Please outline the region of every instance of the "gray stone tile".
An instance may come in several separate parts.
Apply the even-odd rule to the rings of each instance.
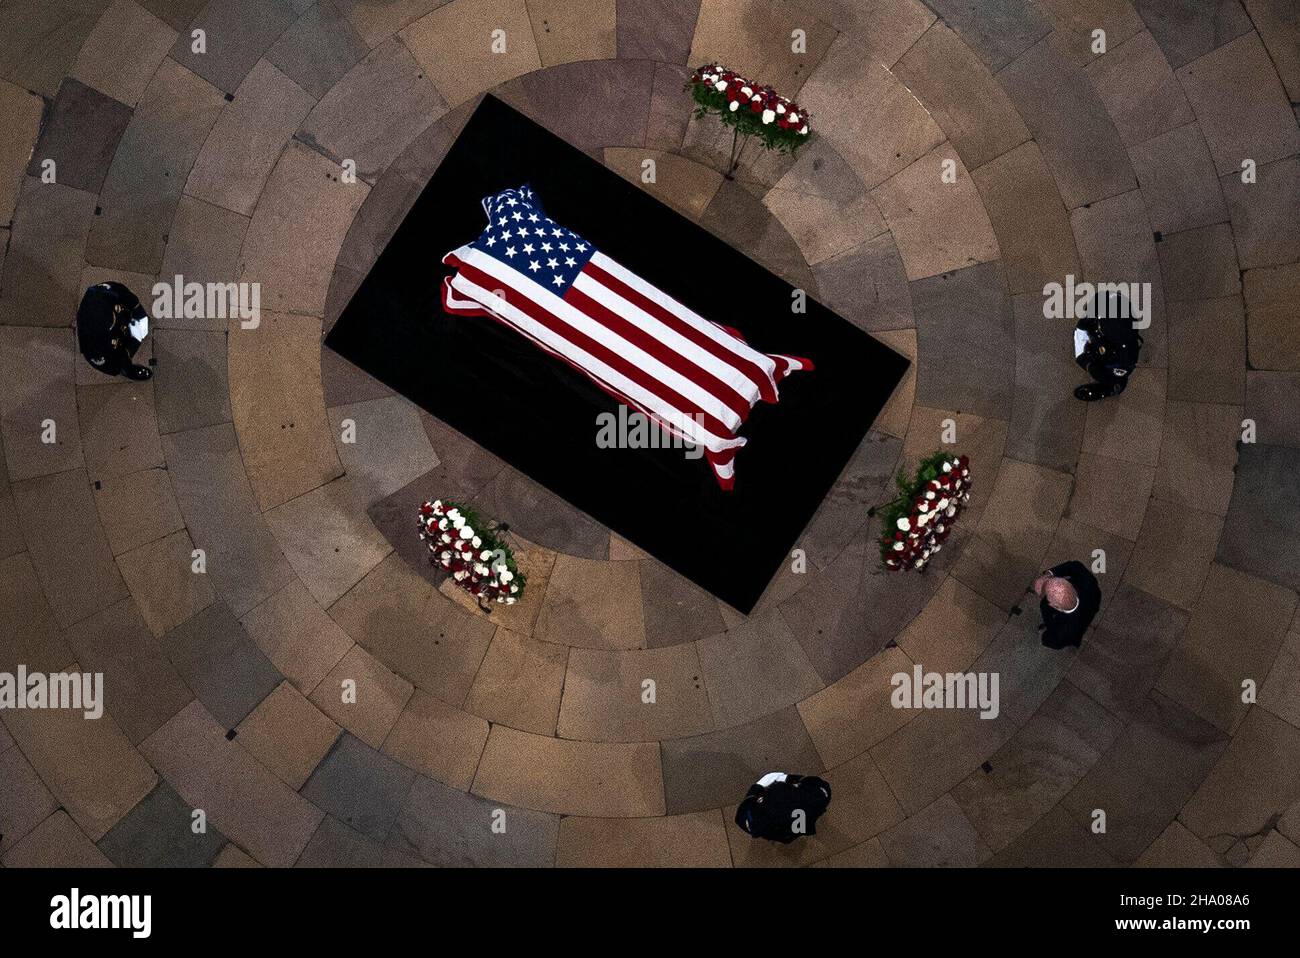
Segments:
[[[593,559],[606,559],[609,553],[609,531],[589,516],[511,467],[507,467],[472,497],[471,503],[487,518],[506,523],[522,537],[547,548],[574,556]],[[438,444],[434,442],[434,451],[438,451]]]
[[[225,331],[183,331],[163,329],[153,333],[155,358],[159,361],[155,370],[154,387],[159,433],[164,435],[230,422],[232,417],[229,396],[227,335]]]
[[[171,225],[159,277],[162,282],[174,285],[179,274],[183,283],[228,283],[237,279],[240,271],[239,255],[249,223],[248,217],[189,195],[182,195],[177,206],[175,217]],[[155,331],[177,329],[226,332],[230,320],[224,316],[187,317],[183,316],[154,317]]]
[[[1090,867],[1113,868],[1116,864],[1091,829],[1092,820],[1089,815],[1078,813],[1058,805],[1039,820],[1010,845],[998,852],[989,863],[993,867],[1010,868],[1041,867],[1045,861],[1061,866],[1079,868]]]
[[[1073,397],[1071,389],[1086,376],[1071,360],[1068,345],[1072,325],[1070,320],[1049,320],[1042,316],[1043,300],[1038,292],[1031,292],[1013,297],[1012,305],[1015,323],[1015,362],[1014,389],[1006,452],[1009,457],[1060,471],[1073,471],[1083,439],[1087,409]]]
[[[1227,221],[1228,215],[1221,190],[1215,189],[1215,169],[1199,125],[1190,123],[1130,147],[1130,155],[1141,189],[1148,220],[1153,231],[1167,234]]]
[[[331,815],[326,815],[294,867],[299,868],[377,868],[383,866],[383,846],[375,840],[349,827]]]
[[[816,284],[815,298],[864,331],[888,330],[910,328],[914,325],[912,300],[904,265],[892,235],[886,232],[856,247],[817,263],[811,268]]]
[[[86,245],[86,259],[93,265],[154,275],[161,266],[166,239],[187,175],[226,102],[218,90],[172,60],[166,59],[147,87],[118,148],[103,185],[100,200],[103,214],[95,218]]]
[[[1252,24],[1238,0],[1206,0],[1200,3],[1193,0],[1135,0],[1134,6],[1159,44],[1172,68],[1176,69],[1249,31]]]
[[[367,53],[368,48],[351,23],[330,0],[322,0],[308,8],[293,26],[284,32],[266,54],[266,59],[315,98],[320,99]]]
[[[193,27],[205,29],[207,40],[206,53],[193,53],[189,31],[182,32],[169,56],[218,89],[233,94],[256,63],[285,31],[294,24],[302,10],[296,0],[210,0],[202,10],[202,15],[193,21]]]
[[[60,184],[43,184],[30,176],[24,182],[12,223],[0,291],[0,321],[12,325],[71,326],[84,289],[81,285],[84,248],[96,205],[95,195]]]
[[[92,480],[119,477],[141,470],[162,467],[163,460],[154,408],[152,383],[141,383],[124,380],[77,388],[77,399],[86,469]]]
[[[880,835],[880,842],[891,863],[903,867],[974,867],[989,859],[992,853],[972,824],[951,796],[944,796],[931,805]]]
[[[1278,502],[1295,502],[1300,495],[1300,449],[1260,444],[1245,444],[1240,447],[1234,489],[1217,554],[1217,561],[1294,589],[1300,588],[1300,516],[1294,509],[1278,509]]]
[[[403,397],[392,395],[382,398],[328,408],[327,413],[333,428],[339,455],[353,488],[368,509],[437,466],[438,460],[421,425],[418,408]],[[355,442],[343,442],[339,439],[344,433],[343,422],[350,422]]]
[[[1109,46],[1105,55],[1093,60],[1084,71],[1093,84],[1125,143],[1138,144],[1160,134],[1196,120],[1179,84],[1151,33],[1143,31],[1117,44],[1117,37],[1107,35]]]
[[[1055,177],[1067,210],[1132,189],[1137,183],[1124,145],[1097,93],[1081,71],[1061,61],[1050,44],[1044,40],[1016,59],[997,76],[1034,137]]]
[[[796,708],[789,707],[747,724],[695,737],[669,740],[661,743],[666,814],[671,815],[738,803],[749,787],[768,771],[797,771],[801,774],[816,774],[822,770],[821,761]]]
[[[127,589],[112,558],[111,549],[100,525],[84,518],[96,516],[90,483],[84,470],[77,469],[59,474],[16,483],[13,488],[21,522],[34,565],[59,623],[65,628],[127,597]]]
[[[143,7],[174,28],[179,31],[186,27],[197,13],[204,8],[208,0],[137,0]]]
[[[94,194],[98,194],[120,140],[133,114],[131,108],[74,79],[69,78],[62,83],[43,126],[28,167],[29,175],[40,177],[45,160],[55,161],[57,183]]]
[[[54,97],[62,80],[72,65],[82,46],[111,0],[21,0],[5,6],[5,32],[0,37],[0,76],[48,97]]]
[[[659,148],[676,152],[681,148],[695,103],[685,87],[690,75],[690,68],[662,62],[656,62],[645,136],[646,148]]]
[[[619,59],[646,59],[671,63],[686,64],[690,51],[701,0],[618,0],[616,9],[617,39],[617,51]],[[692,68],[700,64],[689,64]]]
[[[83,455],[73,375],[73,363],[80,360],[75,351],[74,334],[70,330],[44,329],[5,326],[0,329],[0,430],[3,434],[7,473],[10,480],[15,481],[52,474],[81,466]],[[54,442],[46,442],[52,421]]]
[[[193,830],[192,810],[167,782],[161,782],[153,791],[109,831],[99,843],[100,850],[118,867],[146,868],[209,867],[227,839],[214,828],[208,826],[205,831],[197,834]]]
[[[394,395],[391,389],[331,349],[323,348],[321,354],[321,373],[325,404],[327,408],[385,398]]]
[[[902,450],[902,441],[873,430],[868,433],[829,491],[797,542],[817,569],[827,568],[864,529],[868,521],[868,511],[883,500],[893,478]]]
[[[112,864],[92,843],[83,830],[65,811],[59,809],[4,855],[3,866],[9,868],[59,868],[68,869],[109,868]]]
[[[339,254],[337,265],[364,274],[369,273],[382,251],[388,244],[424,188],[425,182],[403,173],[386,171],[377,180],[350,226]]]
[[[132,743],[137,745],[168,721],[193,699],[193,694],[172,665],[163,646],[151,632],[134,601],[125,600],[75,625],[63,635],[84,670],[104,673],[109,684],[105,708]]]
[[[355,160],[358,177],[371,182],[424,130],[447,111],[447,105],[437,89],[399,38],[394,37],[371,52],[326,93],[304,122],[296,137],[337,162],[347,159]]]
[[[1300,407],[1300,374],[1288,372],[1256,370],[1247,370],[1245,416],[1256,421],[1259,438],[1269,445],[1300,447],[1300,424],[1295,415],[1295,410]]]
[[[548,867],[554,863],[559,823],[558,816],[530,810],[510,807],[450,788],[423,776],[417,776],[387,841],[391,848],[442,867]],[[494,829],[493,823],[503,818],[505,829]]]
[[[1240,275],[1231,227],[1226,222],[1165,236],[1157,246],[1168,302],[1209,299],[1239,295],[1241,291]]]
[[[358,832],[377,841],[383,841],[388,835],[411,790],[416,774],[389,757],[371,748],[349,733],[344,733],[303,787],[302,795],[317,806]]]
[[[275,593],[293,578],[293,571],[260,514],[244,471],[235,432],[228,423],[164,436],[163,447],[176,496],[196,547],[206,550],[208,574],[218,597],[224,600],[237,615],[242,615]]]
[[[640,578],[646,641],[646,648],[658,648],[696,640],[723,630],[724,626],[716,600],[713,596],[654,559],[640,560]]]
[[[0,608],[0,624],[5,628],[0,634],[0,668],[13,674],[21,663],[27,665],[29,669],[50,672],[63,670],[74,661],[75,655],[63,640],[58,624],[43,593],[30,557],[25,554],[17,554],[0,562],[0,596],[4,601]]]
[[[995,73],[1052,31],[1053,25],[1051,18],[1028,0],[933,0],[929,5]]]
[[[1221,181],[1232,224],[1233,239],[1241,269],[1287,264],[1300,259],[1300,195],[1300,157],[1293,157],[1258,166],[1256,183],[1242,184],[1240,173],[1227,174]]]
[[[719,634],[701,640],[697,645],[704,682],[708,692],[714,724],[717,728],[728,728],[798,703],[823,688],[823,682],[780,614],[773,610],[755,616]]]
[[[918,354],[925,358],[918,368],[916,402],[921,405],[981,415],[986,418],[1009,419],[1014,382],[1014,321],[1002,264],[993,261],[911,283],[911,293],[918,337]]]
[[[58,809],[59,805],[18,748],[0,749],[0,791],[0,855],[4,854]],[[11,746],[13,739],[6,739]]]
[[[1169,364],[1168,399],[1238,405],[1243,401],[1245,388],[1246,336],[1244,313],[1240,297],[1233,295],[1222,298],[1181,303],[1171,313],[1169,337]]]
[[[175,667],[211,715],[227,729],[233,729],[280,684],[281,676],[223,602],[217,602],[165,635],[162,640]]]

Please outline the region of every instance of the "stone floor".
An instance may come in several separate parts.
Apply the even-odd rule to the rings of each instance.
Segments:
[[[1290,0],[1082,0],[779,2],[775,0],[265,0],[252,15],[248,0],[14,0],[0,12],[0,669],[104,671],[108,714],[94,723],[56,711],[0,713],[0,865],[1081,865],[1300,864],[1300,437],[1294,419],[1300,392],[1300,23]],[[476,104],[490,90],[630,178],[655,157],[654,193],[917,362],[804,536],[808,570],[781,572],[752,616],[739,616],[332,354],[319,343]],[[175,276],[262,282],[263,326],[181,319],[156,322],[152,384],[106,381],[78,359],[70,322],[83,286],[112,275],[140,290]],[[383,511],[401,492],[464,497],[514,525],[531,575],[526,602],[486,618],[428,577],[404,532],[411,517]],[[978,501],[961,537],[923,576],[878,572],[866,513],[898,466],[931,451],[950,418],[974,463]],[[1073,402],[1067,327],[1040,318],[1041,286],[1065,277],[1153,283],[1155,313],[1141,367],[1123,398],[1087,408]],[[680,90],[689,67],[713,58],[772,82],[812,110],[820,136],[796,159],[750,155],[733,183],[714,172],[727,143]],[[1023,588],[1038,568],[1105,550],[1104,611],[1079,653],[1043,650]],[[756,775],[775,768],[825,775],[836,795],[814,838],[785,847],[753,842],[731,823],[735,805]],[[888,676],[913,665],[1000,672],[1001,715],[891,709]],[[207,812],[208,834],[189,832],[192,808]],[[192,549],[204,550],[206,575],[190,573]],[[506,53],[488,52],[494,29],[505,30]]]

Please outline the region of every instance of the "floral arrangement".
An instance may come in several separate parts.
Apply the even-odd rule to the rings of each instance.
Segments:
[[[901,472],[896,478],[898,496],[882,508],[881,556],[885,567],[892,570],[923,569],[934,554],[940,551],[962,510],[970,500],[971,483],[968,456],[935,452],[920,463],[914,477],[909,478]]]
[[[420,538],[428,542],[431,562],[449,572],[454,581],[477,598],[480,604],[494,602],[515,604],[524,590],[526,578],[517,566],[511,549],[495,535],[505,530],[505,526],[490,527],[475,512],[464,506],[450,501],[435,500],[423,502],[419,511]]]
[[[732,153],[727,177],[731,178],[739,161],[738,136],[758,137],[767,149],[794,154],[810,135],[810,115],[795,103],[779,95],[772,87],[759,85],[714,62],[696,69],[687,85],[697,106],[695,116],[700,118],[712,112],[733,129]]]

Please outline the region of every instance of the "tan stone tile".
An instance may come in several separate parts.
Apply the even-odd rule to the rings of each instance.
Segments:
[[[1295,214],[1300,207],[1300,156],[1294,156],[1258,166],[1255,182],[1243,183],[1239,172],[1227,174],[1220,181],[1231,218],[1234,242],[1240,267],[1247,269],[1293,263],[1300,257],[1300,225]]]
[[[231,104],[222,112],[195,161],[185,185],[187,195],[245,216],[252,216],[260,195],[287,142],[315,104],[314,98],[265,60],[259,60],[240,85]],[[239,149],[231,149],[231,144],[239,144]]]
[[[695,642],[715,728],[724,728],[742,724],[800,702],[823,687],[824,683],[782,615],[774,610],[748,617],[719,634]]]
[[[301,581],[295,578],[280,590],[244,615],[240,620],[249,635],[281,673],[303,694],[310,694],[351,648],[354,642],[318,605]]]
[[[97,201],[93,194],[57,183],[44,185],[35,176],[23,179],[19,203],[8,223],[10,227],[0,299],[0,318],[5,324],[65,327],[71,324],[83,292],[79,284],[87,238]],[[73,336],[61,329],[74,352]]]
[[[60,636],[58,624],[43,593],[30,557],[23,552],[0,561],[0,671],[14,673],[20,664],[34,671],[52,672],[65,669],[74,659],[75,655]]]
[[[336,161],[353,160],[359,178],[372,182],[426,129],[446,112],[446,105],[431,80],[401,40],[394,37],[381,44],[357,64],[324,95],[303,124],[299,136]]]
[[[58,804],[18,748],[0,750],[0,856],[5,855],[26,835],[43,822],[58,809]]]
[[[1300,731],[1263,709],[1252,707],[1221,758],[1183,808],[1178,819],[1197,837],[1211,844],[1233,837],[1257,834],[1275,815],[1300,801],[1300,768],[1293,759],[1300,748]],[[1288,810],[1278,830],[1288,834],[1287,820],[1295,814]]]
[[[369,191],[369,185],[360,179],[353,183],[342,183],[340,165],[297,141],[291,141],[276,163],[251,219],[242,253],[243,281],[262,283],[261,309],[322,316],[333,268],[348,229]]]
[[[310,702],[287,680],[279,686],[237,726],[237,741],[282,781],[296,791],[300,790],[341,733],[341,729]]]
[[[1223,867],[1223,862],[1211,849],[1178,821],[1173,821],[1133,865],[1139,868],[1158,868],[1199,869]]]
[[[412,695],[383,744],[383,751],[406,766],[454,788],[468,790],[473,782],[474,774],[489,734],[489,722],[450,706],[418,688]]]
[[[902,56],[893,71],[921,101],[945,132],[967,168],[973,171],[1029,139],[1029,132],[1011,102],[990,71],[948,25],[940,21],[932,25]]]
[[[860,47],[849,37],[837,37],[801,92],[800,103],[811,111],[817,131],[833,144],[870,190],[944,143],[944,132],[918,100],[892,73],[879,63],[862,59]],[[819,123],[817,117],[837,118],[838,122]],[[844,103],[855,103],[855,109],[845,114]]]
[[[984,205],[1007,271],[1008,283],[1012,293],[1038,292],[1049,282],[1063,282],[1066,274],[1079,274],[1079,262],[1069,219],[1056,186],[1036,143],[1029,141],[1005,153],[970,173]]]
[[[1093,40],[1092,33],[1094,29],[1105,29],[1108,50],[1113,52],[1132,37],[1143,30],[1143,21],[1132,5],[1124,0],[1042,0],[1041,5],[1055,20],[1057,40],[1063,48],[1072,47],[1078,51],[1075,56],[1087,56]]]
[[[659,747],[654,743],[610,743],[576,742],[534,735],[496,724],[492,729],[471,790],[474,794],[522,807],[571,815],[602,817],[641,817],[665,814],[665,805]]]
[[[319,323],[308,318],[277,314],[263,314],[259,328],[233,330],[229,336],[229,371],[233,417],[246,471],[263,513],[332,480],[343,472],[325,414],[319,362]]]
[[[556,734],[567,739],[608,742],[639,742],[684,737],[710,731],[713,726],[707,693],[695,644],[687,643],[657,649],[625,651],[575,648],[570,650]]]
[[[1166,234],[1225,221],[1228,217],[1221,190],[1213,188],[1216,177],[1213,162],[1198,123],[1184,125],[1130,147],[1130,156],[1141,188],[1142,196],[1152,229]]]
[[[561,0],[531,0],[526,4],[543,68],[561,63],[593,59],[613,59],[616,55],[615,21],[616,17],[616,0],[597,0],[579,5]]]
[[[913,662],[932,672],[946,672],[964,670],[979,656],[1006,622],[1006,613],[954,578],[948,577],[920,613],[897,635],[897,644]]]
[[[177,505],[166,470],[152,468],[114,478],[99,480],[94,496],[100,519],[114,555],[118,555],[182,529],[185,525]]]
[[[1138,368],[1131,373],[1126,389],[1110,403],[1098,402],[1089,404],[1082,446],[1082,452],[1153,466],[1158,463],[1165,415],[1166,370],[1157,368]]]
[[[141,470],[162,467],[164,463],[154,406],[152,383],[119,382],[79,387],[76,393],[87,473],[97,480],[121,476]]]
[[[176,276],[181,276],[184,283],[227,283],[239,276],[239,256],[250,218],[186,194],[180,197],[170,230],[159,276],[161,281],[174,284]],[[225,332],[228,325],[227,317],[153,317],[158,329],[202,329]],[[259,192],[265,179],[258,183]],[[188,183],[195,183],[192,174]]]
[[[1243,684],[1249,680],[1258,688],[1262,687],[1281,646],[1287,625],[1298,606],[1295,592],[1215,563],[1210,567],[1205,583],[1187,626],[1156,686],[1161,692],[1225,731],[1232,733],[1250,707],[1242,701]]]
[[[266,512],[267,524],[294,570],[321,606],[329,607],[356,584],[392,551],[392,547],[365,514],[348,476],[344,476]]]
[[[414,691],[411,684],[391,671],[362,648],[354,646],[321,682],[310,696],[311,701],[331,718],[373,748],[379,749]]]
[[[90,483],[83,469],[74,470],[14,484],[13,491],[20,521],[31,559],[60,626],[66,627],[127,597],[128,591],[112,558],[111,549],[96,516]]]
[[[816,821],[816,832],[786,846],[754,838],[734,824],[736,805],[724,809],[732,857],[736,867],[762,867],[806,865],[852,847],[883,832],[903,819],[903,811],[868,754],[863,755],[822,775],[831,788],[832,800],[826,812]]]
[[[1240,170],[1242,160],[1248,158],[1262,164],[1300,151],[1300,132],[1288,108],[1288,102],[1266,50],[1257,33],[1250,31],[1177,70],[1177,75],[1204,131],[1219,175]],[[1241,97],[1242,90],[1253,91],[1249,97]]]
[[[1211,402],[1236,405],[1243,401],[1245,389],[1246,330],[1241,298],[1235,295],[1220,299],[1204,300],[1180,304],[1178,310],[1171,310],[1169,340],[1169,398],[1194,402]]]
[[[823,868],[880,869],[892,867],[878,837],[851,847],[830,857],[814,863],[808,867]]]
[[[1249,861],[1248,867],[1257,868],[1300,868],[1300,848],[1285,838],[1276,830],[1268,832],[1264,839]]]
[[[234,840],[262,864],[274,867],[289,867],[303,851],[324,814],[278,779],[236,741],[227,740],[225,730],[195,701],[143,744],[142,752],[191,807],[204,810],[211,826]]]
[[[448,0],[387,0],[379,5],[367,0],[334,0],[335,5],[352,24],[368,48],[374,48],[400,30],[432,9],[444,4]]]
[[[0,423],[9,478],[12,482],[64,471],[81,466],[83,457],[73,375],[73,363],[78,360],[73,334],[68,330],[7,327],[0,328]],[[50,436],[48,421],[53,421],[53,442],[44,442],[43,437]]]
[[[1300,300],[1300,262],[1294,265],[1249,270],[1244,273],[1244,289],[1247,312],[1247,338],[1249,363],[1253,369],[1300,370],[1300,329],[1294,321],[1294,304]]]
[[[153,789],[158,777],[133,746],[110,715],[90,720],[80,711],[66,709],[10,710],[5,719],[8,730],[54,797],[92,841],[97,841]],[[81,672],[80,664],[74,663],[67,667],[68,672]]]
[[[903,867],[970,867],[981,864],[993,856],[991,851],[951,796],[945,795],[880,836],[881,844],[892,865]]]
[[[69,75],[129,106],[136,106],[149,81],[176,40],[177,31],[131,0],[114,0],[83,45]],[[130,56],[121,56],[124,50],[130,50]]]
[[[716,868],[731,867],[732,861],[727,842],[727,830],[722,809],[673,816],[650,818],[602,818],[566,817],[560,821],[556,863],[558,867],[599,868],[619,867]]]
[[[825,139],[819,138],[799,150],[797,160],[763,198],[763,203],[788,231],[809,264],[813,265],[848,251],[885,232],[887,227],[882,214],[850,166]]]
[[[404,397],[394,395],[328,408],[327,413],[338,454],[351,484],[367,509],[434,469],[439,463],[421,423],[418,408]],[[350,422],[351,430],[344,430],[343,422]],[[344,441],[345,434],[351,441]]]
[[[1233,486],[1236,461],[1236,445],[1242,434],[1242,406],[1171,401],[1166,404],[1163,437],[1153,491],[1156,498],[1221,515],[1226,514]]]
[[[1293,629],[1285,637],[1282,645],[1268,672],[1267,678],[1260,687],[1259,705],[1295,726],[1300,727],[1300,660],[1300,633]]]
[[[1219,223],[1165,236],[1157,248],[1168,302],[1215,299],[1241,295],[1240,271],[1230,223]]]
[[[660,150],[634,147],[607,147],[604,151],[605,164],[631,182],[640,186],[652,195],[691,219],[698,221],[724,181],[719,172],[691,159]],[[646,160],[654,163],[654,182],[644,182]]]
[[[639,565],[635,563],[615,563],[558,554],[552,569],[544,603],[536,624],[535,635],[542,640],[585,648],[632,649],[645,647],[645,636],[641,599]]]
[[[1152,500],[1147,506],[1145,518],[1126,575],[1126,582],[1186,610],[1194,607],[1211,564],[1223,522],[1222,516]]]
[[[1296,45],[1297,23],[1294,8],[1285,0],[1242,0],[1251,21],[1262,40],[1292,102],[1300,101],[1300,48]]]
[[[532,26],[524,0],[456,0],[429,13],[400,32],[400,38],[433,82],[448,105],[455,106],[514,77],[541,68],[542,64]],[[493,53],[494,31],[504,31],[496,37],[504,42],[504,51]]]
[[[879,431],[900,438],[905,438],[912,417],[915,397],[917,346],[915,330],[892,330],[873,333],[874,337],[911,360],[911,365],[872,426]]]
[[[1126,39],[1107,34],[1107,53],[1091,62],[1084,71],[1092,83],[1126,144],[1136,144],[1195,120],[1195,116],[1163,54],[1151,33],[1144,30]]]
[[[1151,492],[1155,475],[1154,467],[1107,457],[1085,454],[1079,458],[1074,491],[1067,514],[1072,518],[1131,540],[1137,540],[1140,529],[1141,516]]]
[[[891,647],[885,649],[831,685],[798,703],[798,711],[825,765],[830,768],[843,764],[879,742],[908,722],[916,713],[893,707],[890,701],[892,691],[891,676],[901,672],[910,674],[913,663],[901,649]]]
[[[183,529],[166,537],[136,548],[118,557],[119,569],[153,634],[161,636],[211,604],[215,596],[206,575],[193,572],[193,544],[187,531]]]
[[[978,190],[950,143],[944,143],[914,162],[891,179],[871,191],[894,235],[910,281],[932,276],[1000,258],[998,244]],[[955,163],[955,182],[944,182],[945,162]]]
[[[715,61],[744,75],[753,82],[772,86],[782,95],[794,99],[808,76],[825,54],[835,35],[835,29],[802,11],[767,4],[759,0],[702,0],[688,62],[692,67]],[[796,27],[806,32],[806,53],[793,53],[791,35]]]
[[[214,860],[211,867],[216,868],[257,868],[262,867],[252,858],[232,843],[228,843],[223,847]]]
[[[503,627],[497,629],[467,697],[464,708],[495,723],[543,735],[555,734],[569,652],[569,648],[531,639]]]
[[[65,811],[59,810],[4,854],[1,860],[5,868],[63,868],[112,868],[112,863],[92,842]]]
[[[34,94],[11,83],[0,81],[0,115],[8,132],[4,142],[0,147],[0,220],[6,223],[10,222],[23,184],[25,170],[40,132],[43,107],[41,99]]]

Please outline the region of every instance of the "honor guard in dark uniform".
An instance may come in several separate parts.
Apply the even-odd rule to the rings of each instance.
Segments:
[[[1085,317],[1079,320],[1075,332],[1076,363],[1088,372],[1095,381],[1075,388],[1074,395],[1080,400],[1093,401],[1116,395],[1123,391],[1131,374],[1136,367],[1143,339],[1135,329],[1125,298],[1118,294],[1111,294],[1101,299],[1101,309],[1096,309],[1097,297],[1093,299]]]
[[[134,380],[150,380],[153,371],[147,366],[135,364],[132,360],[148,332],[148,314],[135,294],[125,285],[115,282],[107,282],[88,287],[78,309],[76,320],[79,349],[88,362],[99,371],[111,376],[121,375]]]
[[[816,821],[826,810],[831,800],[831,786],[819,777],[782,773],[768,773],[752,786],[737,810],[735,820],[738,826],[753,837],[788,844],[802,836],[816,834]]]

